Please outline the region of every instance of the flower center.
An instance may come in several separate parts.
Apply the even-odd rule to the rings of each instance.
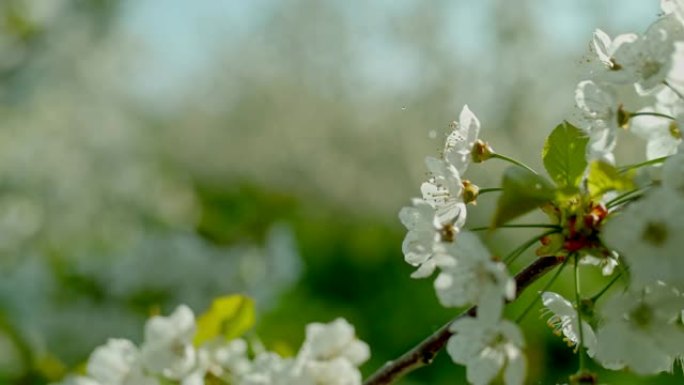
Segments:
[[[669,132],[672,137],[676,139],[682,139],[682,133],[677,122],[672,122],[669,126]]]
[[[458,229],[454,226],[451,224],[445,224],[439,229],[440,241],[449,243],[454,242],[457,232],[458,234]]]
[[[618,71],[622,69],[623,67],[619,64],[616,62],[614,58],[610,58],[609,61],[608,66],[609,70],[614,71]]]
[[[655,61],[647,61],[645,62],[644,62],[641,68],[641,73],[644,79],[648,79],[654,76],[659,73],[662,67],[662,63]]]
[[[642,303],[635,309],[631,312],[630,317],[634,324],[640,328],[644,328],[649,325],[652,319],[652,312],[649,306]]]
[[[661,246],[664,244],[668,237],[668,231],[667,227],[664,223],[660,222],[649,222],[644,229],[642,233],[642,240],[643,240],[656,247]]]

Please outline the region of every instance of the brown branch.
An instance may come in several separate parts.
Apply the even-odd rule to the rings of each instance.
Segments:
[[[467,316],[474,317],[477,312],[477,307],[471,307],[444,325],[434,333],[397,359],[386,363],[365,381],[362,385],[385,385],[390,384],[410,372],[423,366],[429,365],[440,350],[444,347],[448,340],[453,334],[449,329],[450,325],[456,320]],[[549,256],[539,258],[516,275],[516,298],[531,284],[563,261],[564,257]]]

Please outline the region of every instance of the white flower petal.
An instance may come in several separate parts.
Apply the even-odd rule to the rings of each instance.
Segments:
[[[505,385],[523,385],[526,374],[526,358],[519,349],[509,348],[507,353],[508,357],[508,361],[504,373],[504,379]]]

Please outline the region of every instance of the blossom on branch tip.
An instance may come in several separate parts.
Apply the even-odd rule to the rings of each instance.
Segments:
[[[600,60],[606,65],[607,71],[599,77],[604,81],[619,84],[634,84],[638,94],[648,94],[657,89],[662,88],[673,65],[672,57],[675,50],[673,36],[666,26],[656,22],[641,36],[630,34],[617,36],[615,40],[610,40],[609,36],[598,29],[595,34],[594,47]]]
[[[612,40],[607,33],[600,29],[596,29],[593,35],[592,46],[598,58],[609,71],[617,71],[621,70],[621,66],[613,59],[615,52],[624,44],[632,43],[638,39],[638,35],[631,33],[618,35]]]
[[[480,127],[480,121],[466,104],[462,110],[459,117],[459,122],[455,125],[454,129],[447,137],[443,153],[443,157],[446,162],[454,166],[460,175],[464,174],[471,160],[471,153],[473,145],[478,138]]]

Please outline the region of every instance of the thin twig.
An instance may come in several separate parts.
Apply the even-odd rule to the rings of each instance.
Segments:
[[[502,225],[497,226],[499,227],[494,228],[490,226],[484,226],[471,228],[466,230],[473,231],[477,231],[494,230],[502,228],[545,228],[558,230],[562,230],[562,227],[558,225],[548,224],[506,224]]]
[[[448,340],[453,334],[449,329],[452,323],[458,319],[468,316],[472,317],[476,316],[477,308],[472,307],[447,323],[431,335],[422,341],[413,348],[395,360],[388,362],[367,379],[363,385],[388,385],[414,370],[430,364],[438,353],[446,344]],[[515,279],[517,287],[516,297],[520,295],[525,288],[563,261],[565,257],[549,256],[537,259],[516,275]]]

